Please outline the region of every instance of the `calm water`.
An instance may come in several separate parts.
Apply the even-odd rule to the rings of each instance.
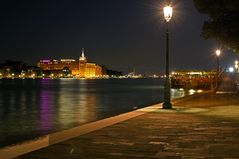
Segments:
[[[0,79],[0,147],[31,139],[35,137],[80,125],[89,122],[108,117],[139,108],[161,102],[163,97],[163,81],[159,79],[118,79],[96,80],[61,79],[51,80],[53,79],[7,79]],[[173,97],[183,96],[185,92],[177,90],[173,90],[172,92]]]

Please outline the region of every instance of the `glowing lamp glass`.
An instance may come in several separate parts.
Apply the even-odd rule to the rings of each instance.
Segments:
[[[237,61],[235,61],[235,65],[238,65],[239,62]]]
[[[219,56],[220,56],[221,52],[220,50],[216,50],[216,55]]]
[[[173,8],[169,6],[165,6],[167,7],[164,7],[164,17],[167,22],[169,22],[171,20],[173,11]]]

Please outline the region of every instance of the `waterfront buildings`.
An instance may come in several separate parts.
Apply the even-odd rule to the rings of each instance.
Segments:
[[[35,66],[29,66],[23,62],[19,61],[6,60],[8,61],[4,62],[6,63],[0,64],[0,78],[33,78],[38,77],[42,74],[42,70],[39,68]]]
[[[118,78],[123,76],[122,72],[112,70],[98,64],[91,62],[89,62],[85,56],[84,51],[83,49],[81,55],[78,59],[72,59],[50,60],[40,60],[37,62],[37,66],[30,66],[21,61],[16,61],[8,60],[3,63],[0,63],[0,79],[5,78],[23,78],[21,79],[28,78],[73,78]]]
[[[171,82],[172,88],[176,88],[193,89],[211,89],[215,87],[215,78],[216,72],[214,71],[198,71],[192,70],[190,71],[176,71],[171,73]]]
[[[63,71],[62,76],[64,73],[65,72],[69,72],[69,76],[70,75],[74,77],[85,78],[100,78],[104,75],[103,71],[103,67],[95,63],[89,62],[88,61],[85,55],[84,50],[83,48],[82,51],[80,58],[79,56],[79,59],[70,59],[52,60],[39,60],[37,64],[37,66],[46,71],[53,71],[57,73],[58,75],[59,71]]]

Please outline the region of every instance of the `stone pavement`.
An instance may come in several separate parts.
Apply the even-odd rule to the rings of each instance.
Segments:
[[[167,110],[159,109],[153,112],[146,113],[137,117],[118,123],[96,131],[71,139],[48,147],[28,154],[17,157],[17,159],[142,159],[158,158],[161,159],[239,159],[239,94],[235,93],[212,93],[201,95],[185,100],[180,100],[174,103],[174,110]]]

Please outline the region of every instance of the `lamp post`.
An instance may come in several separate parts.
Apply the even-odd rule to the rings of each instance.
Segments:
[[[221,50],[217,49],[216,51],[217,61],[217,66],[216,79],[216,88],[218,88],[218,84],[219,74],[220,69],[219,58],[221,54]]]
[[[239,63],[236,59],[235,64],[236,73],[238,73],[238,68],[239,66],[238,65]]]
[[[166,75],[164,91],[164,98],[163,109],[172,109],[171,98],[171,92],[170,94],[171,88],[170,84],[169,67],[169,23],[172,17],[173,8],[169,6],[165,6],[167,7],[164,7],[164,17],[166,21],[167,25],[166,32],[166,66],[165,75]]]

